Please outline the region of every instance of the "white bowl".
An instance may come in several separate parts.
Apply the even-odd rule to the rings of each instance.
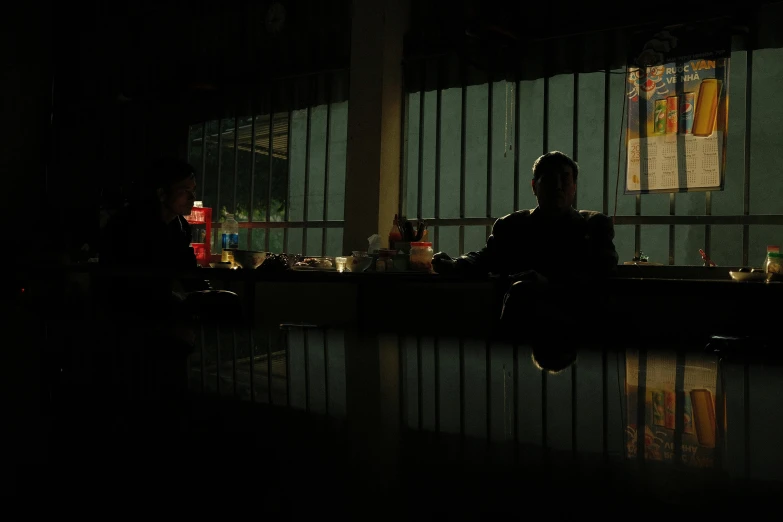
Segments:
[[[266,252],[243,250],[234,250],[233,255],[235,264],[242,268],[254,269],[262,264],[266,257]]]

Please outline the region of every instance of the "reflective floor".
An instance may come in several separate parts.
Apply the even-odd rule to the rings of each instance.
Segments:
[[[723,357],[709,351],[688,351],[676,346],[584,347],[551,356],[546,349],[468,339],[394,336],[358,336],[353,332],[299,328],[282,331],[254,332],[252,372],[249,346],[235,361],[224,354],[234,353],[233,339],[219,348],[208,341],[191,360],[191,387],[194,393],[225,397],[233,394],[242,401],[253,402],[332,421],[354,445],[356,429],[365,431],[372,470],[385,470],[392,490],[404,500],[444,510],[491,509],[488,499],[498,497],[497,508],[525,511],[514,499],[526,494],[546,498],[552,508],[569,499],[592,504],[599,499],[620,509],[671,505],[700,512],[730,503],[773,502],[783,485],[783,447],[776,442],[783,418],[775,399],[783,394],[783,367]],[[381,394],[365,390],[373,399],[359,400],[349,396],[356,388],[346,382],[357,375],[345,367],[361,357],[352,352],[375,354],[378,374],[364,384],[381,387]],[[380,426],[378,433],[357,417],[370,414]],[[353,417],[351,404],[358,404]],[[546,370],[547,364],[559,371]]]
[[[279,515],[350,513],[384,519],[427,512],[460,515],[501,512],[519,515],[547,510],[584,514],[617,512],[628,516],[719,513],[735,504],[745,511],[775,504],[783,490],[783,446],[778,441],[783,423],[778,397],[783,396],[783,367],[670,345],[587,346],[566,350],[467,339],[364,334],[356,331],[290,327],[270,330],[205,330],[187,364],[187,395],[165,400],[131,401],[117,407],[107,390],[103,402],[81,405],[73,392],[60,405],[51,427],[53,435],[51,477],[70,498],[84,491],[104,502],[132,502],[137,508],[156,498],[193,514],[275,513]]]

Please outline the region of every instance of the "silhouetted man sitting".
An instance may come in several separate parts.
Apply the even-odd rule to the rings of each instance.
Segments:
[[[558,338],[564,333],[557,317],[565,310],[553,310],[537,301],[530,286],[552,282],[559,284],[604,278],[616,272],[618,257],[613,241],[614,233],[612,219],[596,211],[578,211],[573,208],[577,188],[578,165],[563,152],[554,151],[543,155],[533,162],[531,188],[539,203],[535,209],[518,211],[496,220],[484,249],[453,259],[444,253],[437,253],[433,260],[433,269],[439,273],[458,273],[477,276],[496,275],[514,283],[509,288],[502,284],[500,290],[505,293],[500,321],[503,335],[510,334],[518,340],[536,334],[539,355],[545,360],[547,346],[556,346]],[[566,361],[570,360],[570,354],[557,352],[556,358],[563,356]],[[555,328],[548,328],[548,322],[555,322]]]
[[[443,252],[436,253],[433,259],[433,269],[439,273],[459,273],[475,275],[494,274],[508,276],[533,271],[539,275],[525,278],[554,280],[601,277],[614,273],[618,258],[613,242],[614,232],[611,218],[596,211],[578,211],[573,208],[577,188],[578,165],[563,152],[553,151],[538,158],[533,166],[532,190],[539,204],[535,209],[518,211],[498,219],[495,224],[484,248],[453,259]]]
[[[147,362],[156,361],[158,377],[145,375],[154,382],[152,394],[183,393],[186,383],[186,370],[184,362],[195,341],[194,315],[213,316],[223,308],[231,308],[234,314],[240,313],[237,295],[225,292],[208,292],[209,284],[201,279],[180,277],[180,273],[195,270],[198,266],[191,244],[191,229],[184,216],[190,214],[194,204],[196,184],[194,169],[185,162],[174,159],[162,159],[153,164],[142,179],[131,203],[110,219],[104,232],[100,256],[101,265],[113,270],[124,269],[144,273],[129,277],[109,272],[106,300],[125,349],[141,353]]]

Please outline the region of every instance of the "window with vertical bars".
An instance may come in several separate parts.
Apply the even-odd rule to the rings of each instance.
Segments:
[[[230,213],[239,223],[239,248],[278,253],[284,252],[318,256],[324,255],[337,256],[342,250],[348,105],[347,97],[329,97],[334,91],[329,85],[332,79],[317,78],[307,84],[314,86],[308,103],[290,103],[282,109],[268,102],[263,112],[214,119],[190,125],[188,139],[188,159],[197,171],[198,197],[205,207],[213,208],[213,222],[212,253],[220,252],[220,227]]]
[[[625,156],[623,110],[626,90],[624,70],[559,75],[532,81],[515,81],[511,78],[493,78],[464,64],[457,65],[463,86],[443,88],[455,74],[454,57],[422,61],[417,77],[408,81],[405,105],[403,178],[400,197],[402,215],[428,220],[435,249],[454,255],[482,248],[496,218],[520,209],[536,207],[530,184],[533,160],[546,151],[561,150],[580,163],[576,206],[614,215],[618,171],[620,176],[616,210],[615,242],[621,262],[630,261],[640,250],[654,262],[683,265],[703,264],[698,249],[704,249],[719,266],[761,266],[768,246],[783,244],[783,178],[778,171],[783,159],[778,127],[783,118],[783,104],[773,103],[783,68],[783,48],[732,52],[730,70],[728,147],[724,191],[666,194],[623,195]]]

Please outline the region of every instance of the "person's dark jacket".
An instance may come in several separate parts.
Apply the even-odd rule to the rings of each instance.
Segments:
[[[179,297],[174,292],[190,292],[209,289],[208,283],[201,279],[177,278],[176,273],[190,271],[199,267],[191,246],[191,227],[181,215],[167,225],[152,211],[147,211],[142,207],[128,206],[110,218],[103,233],[99,257],[100,265],[110,269],[123,268],[148,272],[146,276],[126,278],[113,275],[109,278],[107,289],[111,297],[109,301],[125,312],[131,311],[132,315],[159,316],[170,313]]]
[[[190,227],[184,217],[179,216],[167,225],[155,213],[130,206],[122,209],[110,219],[103,233],[99,261],[108,266],[136,265],[153,259],[158,267],[170,270],[192,270],[198,266],[194,253],[191,247],[192,235]]]
[[[600,212],[571,210],[568,214],[555,217],[545,215],[537,209],[514,212],[497,220],[485,247],[477,252],[471,252],[456,259],[456,269],[462,273],[509,275],[527,271],[535,271],[550,280],[601,277],[610,275],[616,271],[618,256],[613,242],[614,231],[611,219]]]

